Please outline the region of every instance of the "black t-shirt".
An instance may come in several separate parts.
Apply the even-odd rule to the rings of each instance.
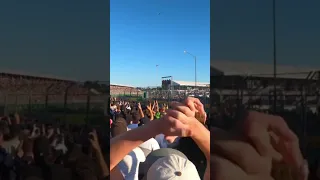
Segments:
[[[141,118],[139,122],[139,125],[137,126],[139,126],[149,123],[151,121],[148,117],[144,116],[146,117]]]

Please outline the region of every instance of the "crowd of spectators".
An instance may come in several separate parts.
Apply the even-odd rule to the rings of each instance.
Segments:
[[[209,145],[209,132],[205,125],[206,117],[202,103],[198,101],[201,114],[198,118],[199,126],[203,133],[207,134],[206,144],[208,149],[203,150],[201,145],[202,144],[190,137],[167,136],[165,132],[154,133],[154,136],[147,133],[143,133],[143,126],[152,131],[152,127],[147,127],[154,122],[166,122],[167,113],[170,105],[166,104],[161,104],[156,101],[149,101],[141,102],[120,100],[122,99],[112,98],[110,105],[112,118],[110,121],[111,139],[110,144],[111,149],[110,152],[110,166],[112,179],[117,180],[137,180],[142,179],[146,180],[161,179],[168,179],[176,177],[180,179],[194,179],[192,180],[202,179],[205,175],[205,171],[208,165],[207,160]],[[133,137],[139,131],[144,134],[141,138],[145,139],[135,147],[122,148],[117,150],[118,153],[122,151],[128,151],[122,158],[120,155],[119,163],[116,159],[118,154],[113,154],[112,148],[117,148],[117,143],[121,142],[121,138],[126,139],[125,136]],[[164,167],[160,171],[157,166]],[[168,126],[164,129],[170,129]]]
[[[106,179],[109,174],[108,161],[109,137],[108,131],[102,127],[91,127],[87,125],[79,125],[63,123],[56,120],[50,122],[26,116],[21,116],[17,113],[13,115],[1,117],[0,122],[0,179],[9,180],[26,180],[24,179],[52,180],[56,179],[63,180],[77,179],[90,180]]]
[[[249,111],[242,107],[238,108],[234,105],[226,106],[222,109],[212,109],[208,126],[207,119],[202,103],[197,98],[189,98],[182,102],[171,102],[169,106],[165,104],[160,104],[156,101],[152,102],[132,102],[113,99],[110,105],[112,117],[110,121],[111,138],[110,143],[110,163],[111,177],[116,180],[145,180],[154,179],[158,180],[179,179],[193,180],[200,179],[207,180],[211,178],[218,180],[226,179],[230,180],[247,179],[257,180],[264,179],[287,180],[296,180],[318,179],[319,163],[308,162],[305,155],[301,153],[303,145],[299,144],[299,139],[303,139],[289,122],[294,117],[284,113],[279,116],[272,115],[268,112]],[[211,145],[211,151],[205,149]],[[210,145],[210,137],[212,140]]]
[[[81,83],[74,81],[51,78],[28,76],[13,74],[2,73],[0,76],[0,104],[5,107],[6,111],[1,112],[0,121],[0,180],[22,180],[29,179],[52,180],[57,179],[61,180],[80,179],[92,180],[107,179],[109,172],[108,164],[109,150],[109,128],[104,126],[83,124],[84,120],[79,118],[86,118],[82,115],[78,117],[80,124],[71,122],[57,118],[50,110],[54,107],[58,114],[70,112],[59,108],[63,107],[65,99],[69,103],[81,103],[85,105],[88,100],[88,93],[90,93],[90,102],[107,102],[104,98],[107,91],[107,86],[96,82],[89,82]],[[44,104],[47,100],[49,107],[44,107],[49,114],[43,116],[36,111],[28,111],[26,108],[20,109],[21,113],[9,114],[8,113],[18,109],[17,105],[29,105]],[[102,106],[96,115],[100,117],[102,112],[101,108],[107,108]],[[108,118],[99,120],[99,122],[104,122]],[[85,108],[81,110],[81,114],[85,113]],[[7,109],[13,105],[16,106],[15,108]],[[95,108],[92,104],[90,108]]]

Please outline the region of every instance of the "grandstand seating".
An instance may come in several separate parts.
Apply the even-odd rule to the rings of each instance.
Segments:
[[[63,104],[65,100],[65,97],[67,97],[67,104],[80,103],[85,104],[87,101],[88,93],[91,92],[90,94],[91,98],[90,102],[100,102],[104,100],[100,94],[106,94],[106,90],[102,91],[104,89],[108,89],[105,84],[99,89],[100,86],[95,84],[95,89],[91,88],[83,83],[77,82],[75,81],[44,77],[34,76],[30,76],[14,74],[6,73],[0,73],[0,106],[12,105],[35,104],[45,104],[46,102],[50,105],[51,104]]]
[[[142,92],[138,89],[133,87],[120,85],[110,85],[110,95],[143,95],[141,94]]]

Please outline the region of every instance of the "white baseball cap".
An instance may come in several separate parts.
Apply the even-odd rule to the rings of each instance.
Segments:
[[[201,180],[201,179],[195,166],[191,161],[178,155],[173,154],[168,156],[160,158],[152,164],[147,173],[146,178],[148,180]]]

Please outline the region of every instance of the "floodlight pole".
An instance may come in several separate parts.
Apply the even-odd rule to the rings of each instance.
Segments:
[[[187,51],[184,51],[185,54],[189,54],[190,55],[194,58],[195,64],[195,90],[197,86],[197,60],[196,56],[192,54]]]
[[[196,56],[194,56],[195,64],[195,90],[197,86],[197,60]]]

